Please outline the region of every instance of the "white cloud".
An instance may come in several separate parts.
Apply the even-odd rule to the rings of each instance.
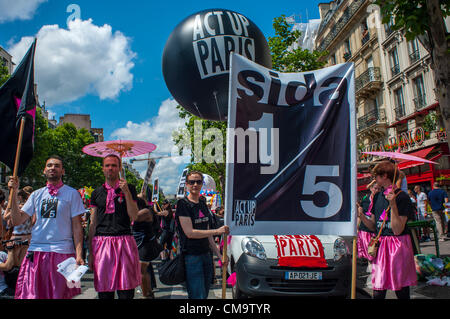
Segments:
[[[33,17],[36,10],[40,4],[48,0],[0,0],[0,23],[2,23],[17,20],[28,20]]]
[[[35,58],[35,74],[40,100],[45,100],[47,106],[74,101],[88,94],[98,95],[100,99],[116,99],[121,91],[131,90],[133,79],[131,70],[134,66],[133,60],[137,56],[130,48],[130,39],[120,32],[112,32],[112,27],[106,24],[102,26],[97,26],[93,24],[91,19],[83,21],[78,19],[70,22],[68,29],[63,29],[56,25],[44,25],[37,34],[37,46]],[[23,37],[19,42],[12,45],[8,50],[13,56],[13,61],[18,64],[33,41],[33,37]]]
[[[127,122],[126,126],[115,130],[111,135],[111,139],[136,140],[149,142],[155,144],[157,147],[154,153],[153,157],[159,155],[178,155],[178,150],[172,139],[172,133],[184,127],[185,120],[178,118],[177,102],[171,98],[163,101],[158,112],[158,115],[150,120],[141,123]],[[190,160],[190,154],[185,152],[183,157],[159,158],[152,174],[152,181],[159,176],[159,183],[165,194],[174,194],[178,185],[180,175],[182,170]],[[133,163],[133,167],[140,172],[141,176],[145,176],[147,165],[147,161],[137,161]],[[136,158],[148,158],[148,154]]]

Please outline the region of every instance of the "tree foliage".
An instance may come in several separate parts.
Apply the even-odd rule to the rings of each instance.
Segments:
[[[381,7],[382,17],[383,24],[391,22],[393,30],[402,30],[407,40],[418,38],[431,55],[432,59],[431,67],[433,71],[436,96],[438,100],[443,122],[446,129],[447,134],[450,134],[450,95],[448,94],[450,87],[450,34],[445,24],[444,19],[450,15],[450,0],[377,0],[374,2]]]
[[[326,61],[319,61],[319,57],[326,56],[326,52],[310,51],[302,48],[292,49],[292,46],[296,40],[300,37],[301,32],[297,30],[293,30],[286,21],[285,15],[282,15],[274,19],[273,23],[273,27],[275,31],[275,37],[269,37],[268,41],[272,58],[272,68],[277,71],[286,72],[300,72],[314,70],[321,68],[326,64]]]
[[[4,64],[4,63],[0,61],[0,87],[8,80],[10,76],[9,73],[8,69]]]
[[[180,106],[176,106],[179,112],[179,117],[186,120],[184,131],[175,132],[173,139],[178,146],[180,155],[182,154],[184,149],[191,149],[191,163],[186,166],[191,170],[196,170],[209,175],[213,178],[216,184],[216,190],[222,194],[222,197],[224,193],[225,181],[225,161],[226,139],[226,135],[227,123],[225,122],[204,120],[198,117],[193,115]],[[200,121],[202,125],[202,137],[207,129],[214,128],[218,129],[221,133],[223,154],[222,161],[212,163],[208,163],[202,159],[202,162],[196,162],[195,159],[194,147],[195,143],[195,121]],[[214,140],[203,138],[201,148],[202,154],[207,145]],[[183,144],[183,136],[188,133],[189,139],[189,144]]]
[[[382,15],[382,23],[386,24],[392,21],[392,30],[398,30],[403,29],[406,39],[410,41],[431,31],[432,20],[439,17],[431,17],[427,11],[427,0],[376,0],[375,3],[380,6]],[[450,2],[447,0],[440,1],[442,17],[443,19],[450,15]]]
[[[96,187],[104,183],[104,178],[102,168],[102,163],[100,158],[89,156],[82,152],[82,148],[86,145],[93,143],[94,139],[86,129],[77,130],[73,124],[67,123],[54,129],[49,129],[47,120],[41,114],[41,112],[36,112],[35,139],[35,150],[32,160],[28,166],[22,178],[24,182],[36,188],[42,187],[46,182],[43,172],[46,159],[52,155],[57,155],[63,158],[65,173],[63,180],[66,184],[77,189],[86,186]]]

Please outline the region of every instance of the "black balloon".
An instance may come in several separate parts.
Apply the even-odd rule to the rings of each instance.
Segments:
[[[230,53],[234,52],[244,56],[253,61],[268,68],[272,66],[270,51],[266,39],[260,30],[251,20],[236,12],[224,9],[208,9],[191,15],[177,25],[168,39],[163,52],[162,69],[166,84],[170,92],[177,102],[189,112],[204,119],[225,121],[228,111],[229,74]]]

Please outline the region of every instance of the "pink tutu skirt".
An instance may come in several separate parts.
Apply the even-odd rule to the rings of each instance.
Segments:
[[[94,259],[93,267],[94,275],[94,286],[97,292],[107,292],[119,290],[128,290],[133,289],[141,284],[141,276],[138,250],[136,242],[133,236],[129,235],[123,236],[97,236],[92,239],[92,255]]]
[[[369,232],[363,231],[359,230],[361,231],[358,231],[357,240],[357,248],[358,258],[364,258],[370,260],[370,258],[368,255],[367,251],[369,242],[370,242],[371,238],[375,237],[375,234]]]
[[[401,236],[381,236],[379,242],[380,244],[377,255],[372,262],[372,285],[374,290],[399,290],[404,287],[417,285],[417,278],[414,259],[414,255],[410,235],[403,235]]]
[[[36,252],[34,254],[33,259],[25,257],[22,262],[16,285],[15,299],[70,299],[77,295],[81,294],[81,288],[68,288],[66,278],[57,271],[57,265],[70,257],[76,258],[74,254],[64,254],[49,252]]]

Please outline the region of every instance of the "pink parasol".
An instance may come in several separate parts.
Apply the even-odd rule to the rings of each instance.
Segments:
[[[146,142],[130,140],[116,140],[114,141],[109,141],[93,143],[83,147],[82,151],[86,154],[97,157],[105,157],[108,155],[113,154],[119,156],[121,160],[124,157],[132,157],[152,152],[156,149],[156,145]],[[125,175],[124,167],[121,173],[124,178]]]
[[[374,155],[376,156],[387,157],[400,160],[412,161],[426,163],[434,164],[438,164],[438,163],[415,156],[398,152],[362,152],[365,154]]]
[[[128,140],[117,140],[113,141],[109,141],[94,143],[86,146],[81,150],[86,154],[97,157],[105,157],[108,155],[113,154],[119,156],[120,158],[125,157],[133,157],[144,154],[152,152],[156,149],[156,145],[147,142]]]

